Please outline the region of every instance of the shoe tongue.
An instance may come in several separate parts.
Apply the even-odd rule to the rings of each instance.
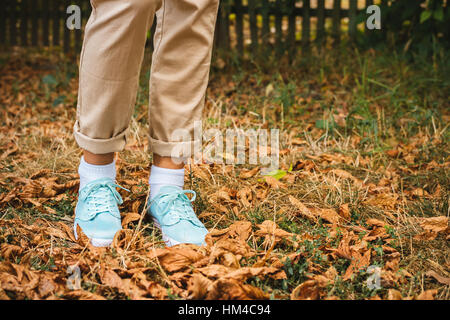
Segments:
[[[110,183],[114,183],[114,182],[111,178],[107,177],[103,177],[105,178],[100,178],[92,181],[87,184],[87,185],[102,184]]]
[[[158,193],[158,195],[162,195],[161,200],[160,198],[160,203],[166,203],[172,199],[173,199],[171,196],[176,194],[183,190],[181,187],[177,186],[170,185],[166,185],[161,187]]]

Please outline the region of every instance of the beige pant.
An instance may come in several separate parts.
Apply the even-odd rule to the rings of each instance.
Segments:
[[[194,121],[201,119],[209,73],[214,30],[217,14],[219,0],[91,0],[93,10],[85,29],[85,37],[81,56],[77,118],[74,128],[74,136],[80,147],[96,154],[101,154],[120,151],[125,147],[128,128],[136,99],[139,77],[147,34],[153,22],[153,17],[156,11],[157,26],[154,38],[155,49],[153,54],[150,79],[149,136],[151,150],[160,156],[170,156],[173,148],[191,148],[195,141],[171,140],[173,131],[180,128],[188,130],[193,138]]]

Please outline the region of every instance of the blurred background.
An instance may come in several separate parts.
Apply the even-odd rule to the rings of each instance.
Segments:
[[[403,45],[407,49],[416,47],[422,50],[429,50],[437,43],[444,43],[448,45],[450,37],[450,12],[446,0],[385,0],[379,1],[363,0],[222,0],[216,31],[216,48],[227,50],[231,49],[242,56],[248,52],[254,55],[263,55],[275,51],[278,55],[286,54],[295,55],[296,51],[304,49],[311,45],[323,46],[330,42],[336,44],[344,40],[360,46],[391,45]],[[65,27],[68,15],[65,9],[74,4],[81,8],[81,23],[83,27],[90,14],[91,9],[89,0],[4,0],[0,9],[0,45],[6,47],[16,46],[27,47],[50,47],[61,48],[65,52],[75,54],[79,52],[82,42],[82,29],[72,31]],[[382,28],[370,30],[366,28],[366,21],[371,14],[366,13],[366,8],[374,4],[380,7]],[[147,44],[151,46],[152,40]]]

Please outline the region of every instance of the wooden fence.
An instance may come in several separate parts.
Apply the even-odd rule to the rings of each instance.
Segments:
[[[329,38],[338,43],[345,32],[350,39],[354,39],[358,34],[357,30],[364,28],[361,15],[365,15],[365,8],[369,5],[373,4],[373,0],[244,0],[222,0],[217,21],[215,41],[216,47],[227,50],[234,49],[242,55],[247,49],[252,53],[256,53],[260,50],[274,50],[281,54],[285,52],[293,53],[299,47],[305,48],[312,44],[321,45]],[[2,0],[0,7],[0,46],[5,47],[15,46],[54,47],[62,48],[66,52],[78,52],[82,43],[82,30],[71,30],[66,27],[66,19],[70,16],[66,12],[67,7],[73,4],[78,5],[81,9],[82,26],[86,23],[91,11],[89,0]]]

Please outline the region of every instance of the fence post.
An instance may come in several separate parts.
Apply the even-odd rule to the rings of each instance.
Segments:
[[[340,41],[340,30],[341,24],[340,26],[341,21],[341,17],[340,13],[341,9],[341,0],[334,0],[332,14],[332,31],[334,42],[334,44],[338,44]]]
[[[275,39],[276,47],[275,51],[277,56],[281,56],[284,50],[283,46],[282,33],[282,5],[283,5],[281,0],[276,0],[276,4],[275,23],[276,34]]]
[[[351,41],[354,41],[356,36],[357,27],[356,24],[357,4],[357,0],[350,0],[349,7],[349,28],[348,30]]]
[[[17,45],[17,35],[16,31],[17,29],[16,22],[17,24],[16,11],[16,2],[12,0],[9,0],[9,10],[10,20],[9,18],[10,24],[9,28],[10,34],[10,44],[13,46]]]
[[[0,6],[0,45],[2,45],[6,44],[6,15],[7,3],[4,3],[6,4]]]
[[[32,13],[31,21],[31,33],[32,31],[31,38],[31,42],[32,46],[38,46],[38,33],[39,29],[38,22],[38,15],[40,14],[41,10],[41,5],[40,7],[41,1],[39,0],[32,0],[31,9],[31,15]]]
[[[316,40],[318,45],[322,46],[325,41],[325,0],[318,0],[317,5],[317,36]]]
[[[243,56],[244,50],[243,29],[243,19],[242,4],[242,0],[235,0],[235,11],[236,21],[235,19],[237,45],[237,50],[239,55]]]
[[[257,25],[256,6],[256,0],[248,0],[249,19],[250,27],[251,46],[251,50],[253,55],[257,55],[256,54],[258,50],[258,29]]]
[[[223,25],[224,31],[223,29],[224,35],[224,41],[225,39],[224,47],[227,49],[231,48],[230,47],[230,22],[229,18],[231,9],[231,5],[230,0],[226,2],[225,1],[223,20],[224,24]]]
[[[262,29],[262,41],[265,46],[269,43],[270,31],[270,18],[269,11],[270,13],[269,1],[267,0],[263,0],[262,3],[262,10],[261,8],[262,20],[263,24]]]
[[[229,45],[229,13],[228,2],[222,1],[220,3],[216,27],[216,36],[215,34],[216,47],[222,49],[227,49]]]
[[[52,33],[53,39],[53,45],[55,46],[59,46],[60,44],[60,18],[59,1],[61,0],[54,0],[52,1],[53,15],[53,35]]]
[[[309,47],[310,37],[310,0],[303,0],[303,4],[302,25],[302,46],[305,50]]]
[[[367,8],[372,5],[373,5],[373,0],[366,0],[365,3],[364,13],[366,13]],[[370,31],[367,27],[366,22],[364,25],[364,29],[366,34],[370,32]]]
[[[287,4],[288,8],[288,37],[287,41],[288,45],[288,53],[290,61],[295,55],[296,53],[296,18],[295,7],[296,1],[294,0],[288,0]]]
[[[45,46],[49,46],[49,10],[50,12],[49,4],[49,0],[43,0],[42,11],[42,16],[41,14],[42,22],[42,26],[43,30],[42,31],[43,45]]]
[[[21,45],[25,47],[28,46],[28,4],[29,6],[28,0],[22,0],[22,1],[20,5],[20,14],[21,12],[20,21],[20,31]]]
[[[71,5],[72,0],[66,0],[64,5],[63,10],[61,13],[61,17],[63,29],[63,36],[64,36],[63,40],[63,44],[64,52],[67,53],[70,51],[71,43],[71,31],[66,25],[66,16],[67,18],[66,12],[66,8]]]

